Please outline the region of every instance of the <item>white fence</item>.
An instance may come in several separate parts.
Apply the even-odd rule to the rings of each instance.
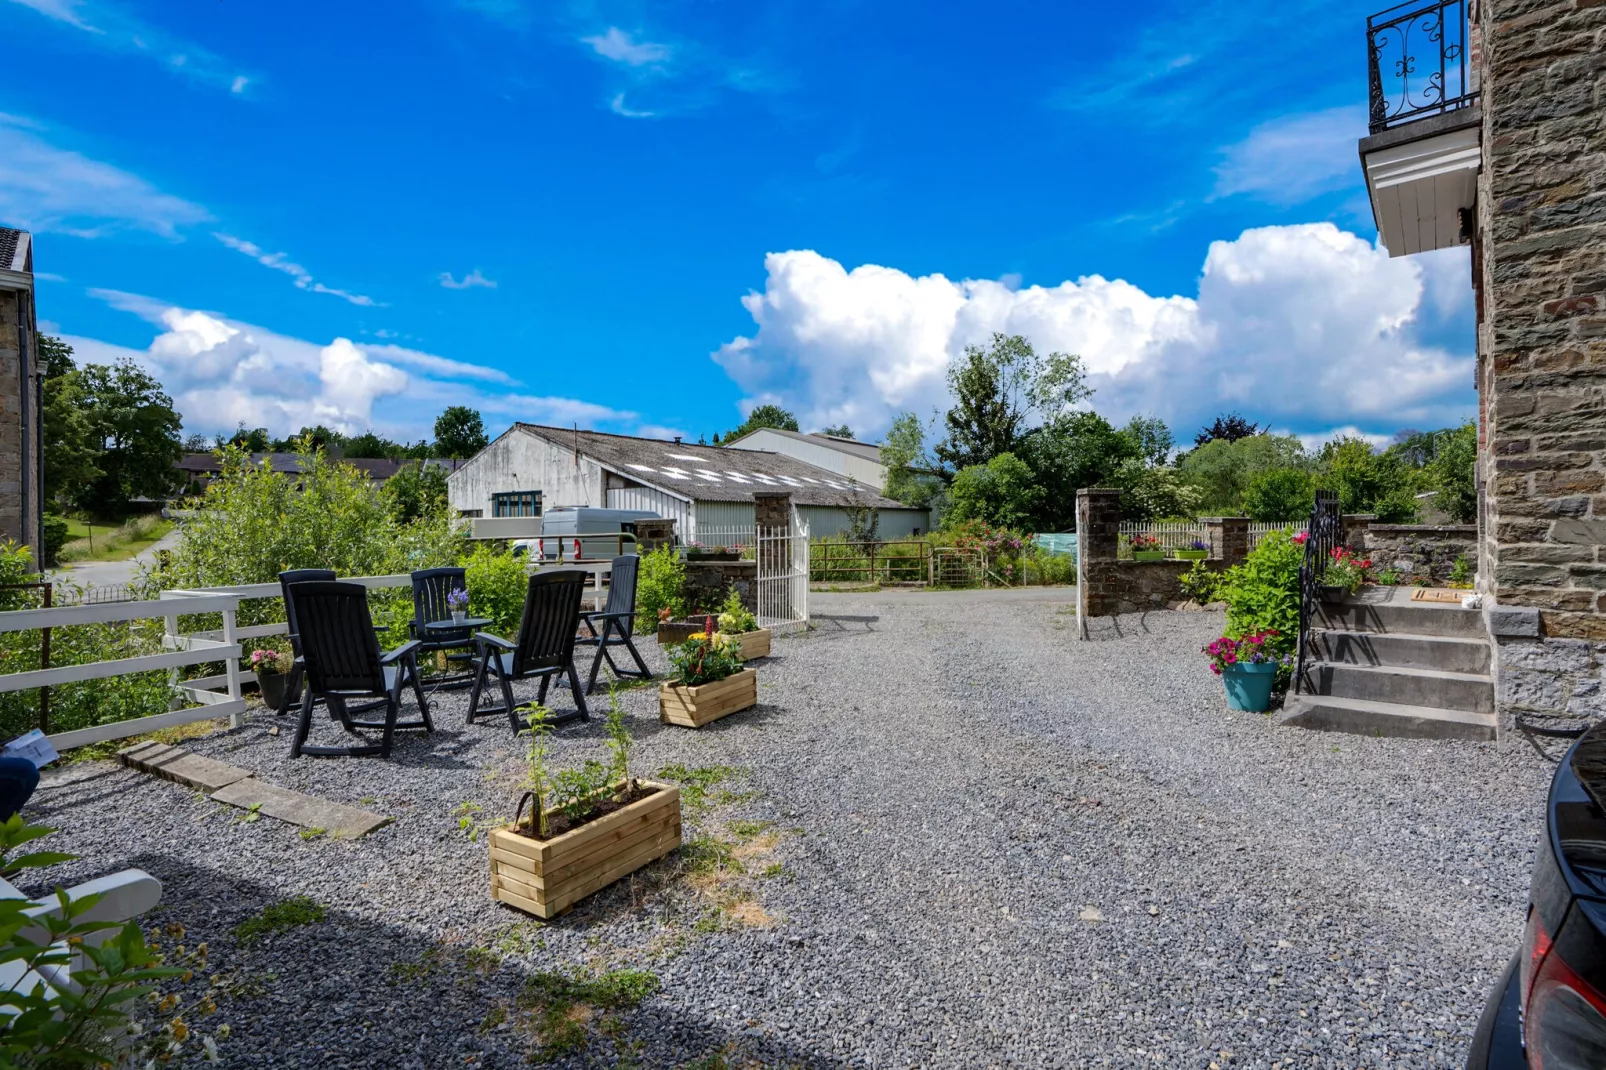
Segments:
[[[811,547],[808,526],[804,524],[788,527],[757,529],[755,543],[757,565],[755,583],[756,613],[760,627],[783,631],[805,628],[809,619],[808,604]]]
[[[1119,527],[1119,541],[1123,544],[1129,544],[1133,535],[1145,535],[1157,538],[1164,549],[1188,549],[1194,540],[1208,542],[1207,527],[1201,522],[1193,521],[1140,522],[1122,521]],[[1261,537],[1270,532],[1291,528],[1297,531],[1307,526],[1302,522],[1291,521],[1287,522],[1250,522],[1248,526],[1248,541],[1251,549],[1257,544]]]

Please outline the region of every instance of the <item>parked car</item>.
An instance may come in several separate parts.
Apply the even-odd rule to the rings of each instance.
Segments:
[[[1480,1019],[1467,1060],[1468,1070],[1595,1070],[1606,1066],[1606,726],[1604,722],[1583,735],[1566,754],[1554,776],[1547,803],[1546,833],[1538,854],[1531,883],[1528,918],[1521,948],[1496,983]]]

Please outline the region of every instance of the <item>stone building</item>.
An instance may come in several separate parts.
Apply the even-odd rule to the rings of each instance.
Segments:
[[[1371,132],[1359,147],[1381,239],[1393,256],[1468,244],[1476,309],[1480,495],[1478,577],[1494,658],[1499,713],[1507,723],[1514,715],[1598,716],[1606,712],[1601,683],[1606,651],[1606,212],[1606,0],[1443,0],[1402,6],[1369,19]]]
[[[42,369],[38,362],[33,281],[32,239],[29,232],[0,228],[0,538],[29,546],[38,560],[42,511],[41,438],[39,420]]]

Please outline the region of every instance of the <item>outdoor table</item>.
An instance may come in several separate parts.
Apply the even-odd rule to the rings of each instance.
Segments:
[[[429,638],[437,640],[450,637],[445,633],[464,632],[464,648],[470,647],[473,632],[495,622],[488,618],[466,617],[461,621],[447,619],[425,622],[423,627]],[[472,681],[473,672],[469,671],[433,681],[430,690],[456,689],[466,686]],[[447,660],[472,661],[472,653],[448,654],[443,650],[437,652],[437,668],[445,670]]]

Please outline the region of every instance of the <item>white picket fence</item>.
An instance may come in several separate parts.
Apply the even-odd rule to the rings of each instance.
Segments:
[[[1122,521],[1118,530],[1120,542],[1129,544],[1133,535],[1141,534],[1151,536],[1158,539],[1164,549],[1187,549],[1194,540],[1208,541],[1207,528],[1202,522],[1193,521],[1138,522]],[[1248,526],[1248,539],[1251,550],[1257,544],[1261,537],[1270,532],[1290,528],[1301,531],[1306,525],[1302,522],[1250,522]]]

